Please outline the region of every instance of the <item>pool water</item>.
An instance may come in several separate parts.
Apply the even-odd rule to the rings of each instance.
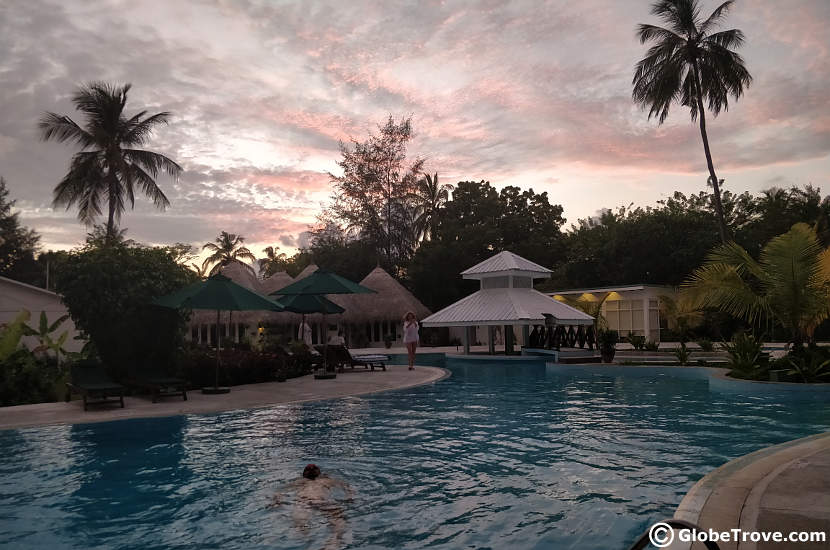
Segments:
[[[280,486],[297,477],[307,461],[352,486],[355,500],[345,503],[344,547],[365,549],[418,548],[604,549],[624,548],[652,522],[670,516],[688,489],[705,473],[731,459],[766,446],[826,430],[830,424],[830,405],[710,392],[707,381],[664,376],[556,375],[541,366],[496,365],[468,367],[452,367],[453,377],[430,385],[368,396],[227,413],[7,431],[0,432],[0,548],[198,549],[315,548],[323,546],[332,533],[324,515],[312,519],[305,529],[296,529],[291,499],[278,509],[266,507]]]

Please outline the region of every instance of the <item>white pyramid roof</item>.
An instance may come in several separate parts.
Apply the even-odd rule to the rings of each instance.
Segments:
[[[533,289],[519,288],[497,288],[480,290],[424,319],[421,324],[426,327],[517,324],[544,324],[546,313],[553,316],[557,324],[566,325],[592,325],[594,320],[591,316],[575,308],[571,307]]]
[[[509,251],[503,251],[465,270],[461,274],[464,278],[471,279],[480,279],[487,276],[492,276],[505,275],[509,273],[521,274],[527,276],[531,276],[535,275],[538,278],[550,276],[551,270],[530,261]]]

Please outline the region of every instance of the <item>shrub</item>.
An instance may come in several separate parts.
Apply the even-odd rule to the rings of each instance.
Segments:
[[[789,369],[786,373],[787,375],[797,377],[798,380],[807,383],[830,382],[830,353],[825,349],[814,346],[807,349],[798,349],[791,353],[785,357]]]
[[[290,355],[277,353],[257,352],[242,350],[222,350],[218,384],[230,386],[265,382],[302,376],[311,373],[311,355]],[[215,380],[216,358],[215,350],[204,348],[195,348],[185,352],[180,363],[179,374],[195,387],[212,386]]]
[[[646,342],[646,337],[642,335],[637,335],[630,332],[627,337],[628,342],[630,343],[635,350],[644,350]]]
[[[94,343],[100,357],[115,378],[119,378],[148,364],[168,364],[172,361],[183,340],[186,315],[173,310],[152,306],[153,299],[178,289],[195,280],[196,274],[176,262],[176,254],[172,249],[142,247],[125,242],[103,245],[91,240],[84,248],[74,251],[67,256],[56,273],[56,286],[75,323]]]
[[[644,344],[644,350],[654,352],[659,351],[659,346],[661,345],[657,342],[650,341],[646,341]]]
[[[681,342],[680,347],[674,349],[673,352],[679,363],[684,366],[688,364],[691,355],[691,351],[689,350],[684,342]]]
[[[37,355],[20,343],[22,336],[31,332],[25,323],[30,318],[30,312],[23,310],[12,322],[0,327],[0,406],[4,406],[55,401],[58,397],[57,390],[65,375],[60,369],[56,358],[43,355]]]
[[[767,355],[763,353],[761,340],[746,332],[738,332],[733,337],[732,341],[728,343],[723,343],[723,349],[728,353],[728,362],[730,369],[730,376],[751,379],[767,379],[769,367]]]
[[[712,341],[708,339],[701,339],[696,342],[699,347],[700,347],[701,351],[708,352],[712,352],[714,349],[714,345]]]
[[[615,330],[600,330],[597,334],[597,344],[601,352],[602,351],[609,351],[614,350],[619,338],[618,332]]]

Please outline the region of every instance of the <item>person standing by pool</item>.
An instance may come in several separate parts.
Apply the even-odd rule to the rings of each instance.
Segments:
[[[416,319],[414,312],[410,311],[406,313],[404,320],[404,329],[403,342],[407,348],[409,365],[409,370],[414,370],[416,351],[419,339],[418,329],[419,331],[419,325]]]

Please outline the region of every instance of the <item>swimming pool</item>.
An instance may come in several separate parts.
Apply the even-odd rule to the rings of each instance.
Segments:
[[[265,507],[280,484],[296,478],[305,463],[312,461],[353,487],[356,500],[346,508],[348,548],[425,548],[602,549],[623,548],[651,522],[671,515],[685,493],[702,475],[730,459],[762,447],[825,430],[830,426],[830,405],[710,392],[705,379],[680,379],[666,375],[632,377],[597,374],[554,374],[541,365],[465,365],[462,361],[451,368],[453,377],[431,385],[362,397],[217,414],[5,431],[0,433],[0,547],[25,548],[231,549],[320,547],[327,538],[327,527],[321,521],[304,534],[293,528],[290,505],[276,510]]]

